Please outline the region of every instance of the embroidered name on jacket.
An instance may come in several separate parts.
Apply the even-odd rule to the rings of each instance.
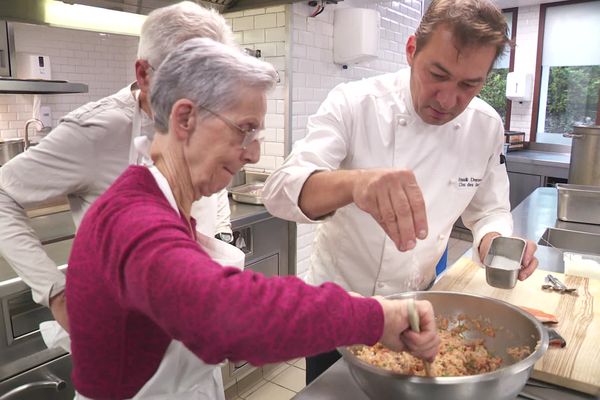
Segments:
[[[474,188],[479,186],[482,180],[483,179],[472,177],[458,177],[458,187],[461,188]]]

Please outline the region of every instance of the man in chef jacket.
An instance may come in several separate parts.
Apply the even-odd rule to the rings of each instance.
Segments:
[[[135,65],[136,82],[106,98],[84,105],[62,118],[60,124],[39,144],[11,160],[0,169],[0,252],[26,284],[31,287],[34,301],[49,306],[56,320],[68,331],[64,292],[65,276],[47,255],[32,228],[24,209],[60,197],[68,198],[75,225],[78,226],[86,210],[129,165],[142,162],[142,155],[148,147],[154,131],[149,99],[149,86],[153,72],[177,44],[194,37],[206,37],[230,45],[234,44],[232,33],[224,18],[216,12],[189,1],[158,9],[149,14],[142,28]],[[225,190],[194,204],[192,214],[198,222],[198,230],[207,235],[221,234],[231,237],[230,213],[227,194]]]
[[[495,110],[476,96],[480,91],[494,62],[509,43],[506,21],[499,10],[487,0],[434,0],[424,16],[416,32],[406,43],[407,60],[410,67],[397,72],[339,85],[332,90],[315,115],[309,119],[307,136],[296,143],[292,152],[284,164],[269,177],[262,193],[266,207],[273,215],[302,223],[320,222],[312,252],[308,281],[317,285],[329,280],[362,295],[387,295],[403,291],[429,289],[435,278],[435,266],[445,250],[454,223],[460,217],[473,234],[474,256],[484,258],[493,237],[512,235],[512,221],[509,202],[509,182],[502,156],[504,133],[502,120]],[[336,352],[307,358],[307,382],[311,381],[339,357]],[[519,279],[527,278],[537,266],[536,245],[528,240]]]

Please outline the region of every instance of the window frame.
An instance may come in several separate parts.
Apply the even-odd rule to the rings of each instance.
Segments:
[[[583,3],[590,3],[597,0],[569,0],[565,1],[540,4],[540,11],[538,29],[538,36],[536,60],[533,99],[529,142],[537,142],[537,129],[539,117],[540,96],[541,86],[542,62],[544,39],[546,11],[550,7],[562,6]],[[599,100],[595,124],[600,126],[600,102]]]
[[[517,28],[518,8],[514,7],[515,8],[508,8],[500,10],[504,14],[508,13],[512,14],[511,33],[511,37],[510,39],[511,43],[509,46],[509,55],[508,71],[509,73],[514,71],[515,57],[516,32]],[[512,101],[505,97],[505,102],[504,109],[505,113],[504,122],[504,129],[508,132],[510,130],[512,107]],[[489,73],[495,69],[493,64],[488,74],[489,78]],[[480,98],[481,92],[478,95]]]
[[[502,9],[502,13],[512,13],[511,40],[509,62],[509,72],[514,72],[515,56],[515,51],[517,32],[518,6],[513,8]],[[506,101],[505,112],[505,116],[504,127],[506,131],[510,130],[511,117],[512,111],[512,101],[507,98]]]

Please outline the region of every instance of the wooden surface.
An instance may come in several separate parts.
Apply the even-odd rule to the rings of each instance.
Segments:
[[[70,211],[70,207],[68,201],[66,197],[60,197],[48,201],[44,203],[31,208],[26,209],[27,215],[31,218],[66,211]]]
[[[541,359],[536,363],[532,377],[537,379],[595,395],[600,395],[600,280],[553,273],[552,274],[563,281],[568,287],[578,287],[577,296],[542,290],[541,287],[548,272],[537,270],[526,281],[519,281],[513,290],[499,289],[489,286],[486,282],[484,269],[467,258],[463,257],[457,261],[433,287],[432,290],[452,291],[482,295],[503,300],[515,305],[535,308],[556,315],[559,321],[555,328],[567,342],[567,346],[563,348],[550,347]]]

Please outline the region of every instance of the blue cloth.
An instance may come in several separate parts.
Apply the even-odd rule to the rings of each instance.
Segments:
[[[448,250],[448,246],[447,246],[442,256],[438,262],[436,266],[436,276],[440,275],[446,268],[447,266]]]

